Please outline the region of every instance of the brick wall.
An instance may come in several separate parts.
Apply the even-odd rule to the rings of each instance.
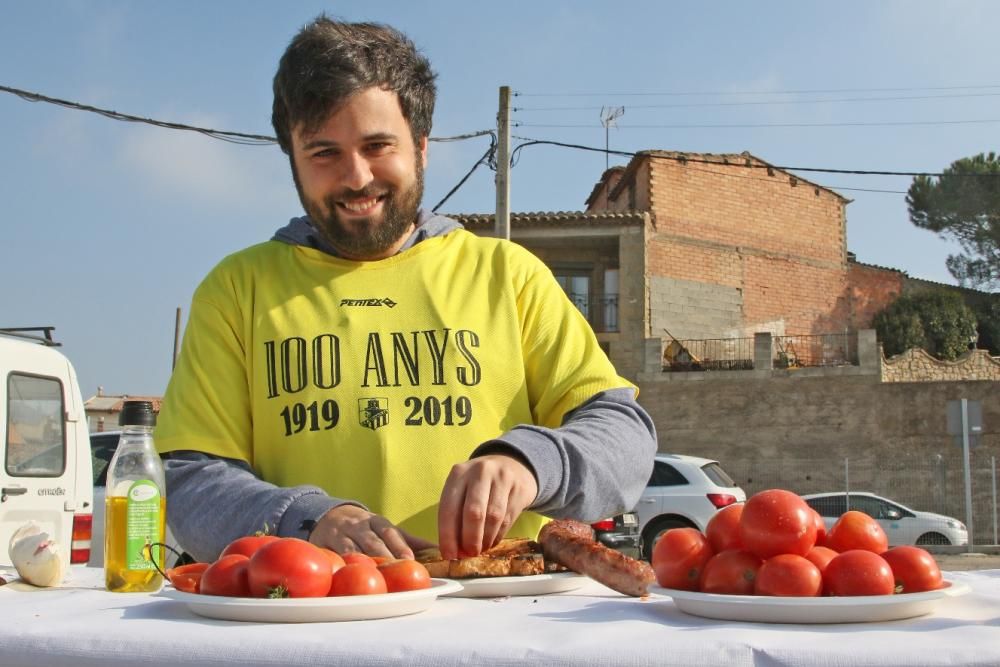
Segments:
[[[849,285],[850,319],[853,328],[866,328],[871,326],[874,315],[887,306],[904,291],[905,274],[900,271],[851,262],[848,266],[847,280]]]

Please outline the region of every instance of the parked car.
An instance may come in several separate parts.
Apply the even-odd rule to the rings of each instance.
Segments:
[[[93,495],[94,499],[93,520],[93,534],[88,565],[94,567],[104,567],[105,535],[105,505],[107,476],[110,462],[117,448],[122,431],[105,431],[90,433],[91,454],[93,473]],[[174,555],[168,550],[166,560],[168,564],[173,564],[178,554],[183,553],[168,527],[165,543],[177,551]]]
[[[597,541],[609,547],[632,557],[640,556],[641,538],[638,523],[638,515],[634,512],[627,512],[611,518],[596,522],[591,524]]]
[[[832,492],[803,495],[803,499],[822,516],[828,530],[843,513],[849,509],[861,511],[876,519],[885,531],[891,546],[902,545],[968,545],[967,527],[957,519],[934,513],[913,510],[895,501],[867,492]]]
[[[638,516],[642,558],[650,560],[655,543],[664,531],[677,527],[692,527],[704,531],[709,521],[718,510],[734,503],[746,501],[746,494],[715,460],[676,454],[658,454],[655,458],[653,471],[648,484],[634,510]]]

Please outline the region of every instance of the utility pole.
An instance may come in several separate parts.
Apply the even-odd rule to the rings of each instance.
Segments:
[[[495,234],[497,238],[510,239],[510,233],[510,90],[509,86],[501,86],[499,90],[499,109],[497,117],[498,142],[496,178],[496,199]]]
[[[181,309],[179,306],[176,310],[174,340],[172,362],[172,370],[175,368],[179,350],[179,349],[181,318]]]

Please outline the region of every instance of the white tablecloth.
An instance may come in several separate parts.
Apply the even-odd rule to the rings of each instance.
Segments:
[[[442,667],[450,665],[603,665],[698,666],[867,666],[1000,665],[1000,570],[946,573],[947,578],[968,583],[972,591],[963,597],[942,600],[931,616],[880,623],[825,625],[785,625],[709,620],[683,614],[668,598],[652,597],[645,600],[624,597],[591,581],[577,591],[545,596],[484,599],[439,598],[427,611],[399,618],[332,623],[265,624],[210,620],[192,614],[185,604],[147,594],[115,594],[103,591],[100,569],[73,567],[72,580],[58,589],[34,589],[18,583],[0,587],[0,665],[7,667],[111,667],[117,665],[208,666],[241,665],[388,665]]]

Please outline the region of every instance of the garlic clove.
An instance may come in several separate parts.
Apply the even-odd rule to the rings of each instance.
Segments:
[[[65,564],[60,556],[59,545],[34,521],[29,521],[14,533],[9,544],[9,556],[20,577],[27,583],[37,586],[45,587],[56,586],[62,581],[65,575]]]

